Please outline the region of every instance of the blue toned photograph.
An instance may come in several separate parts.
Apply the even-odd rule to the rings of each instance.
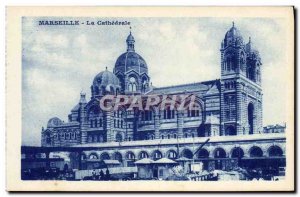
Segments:
[[[92,17],[22,17],[22,125],[21,180],[102,181],[143,181],[147,180],[166,181],[280,181],[286,178],[286,130],[289,113],[286,104],[286,95],[290,89],[286,87],[286,77],[282,77],[287,68],[286,21],[281,18],[238,18],[186,17],[177,18],[159,17],[100,18]]]

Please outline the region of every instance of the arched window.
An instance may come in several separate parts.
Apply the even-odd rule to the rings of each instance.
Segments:
[[[255,146],[251,148],[250,151],[250,157],[262,157],[263,155],[263,151],[261,150],[262,149],[256,146]]]
[[[243,52],[241,52],[240,61],[240,65],[246,64],[245,63],[245,56]]]
[[[273,145],[275,146],[271,146],[268,151],[269,155],[269,157],[279,157],[283,155],[283,151],[279,146]]]
[[[188,117],[198,117],[200,115],[200,111],[197,109],[191,109],[193,110],[188,109],[187,111]]]
[[[164,111],[164,119],[174,119],[175,117],[175,113],[174,109],[172,109],[168,106]]]
[[[226,65],[227,71],[230,71],[231,69],[231,64],[230,59],[228,56],[226,59]]]
[[[129,160],[134,160],[135,158],[135,157],[134,153],[130,151],[130,153],[129,151],[126,155],[126,159]]]
[[[76,133],[74,132],[72,132],[72,139],[76,139]]]
[[[103,160],[110,160],[110,157],[108,153],[105,152],[101,154],[100,159]]]
[[[128,88],[130,92],[136,92],[137,90],[137,83],[135,77],[130,77],[129,80]]]
[[[122,162],[122,157],[121,153],[117,152],[114,154],[114,160],[119,160],[117,161]]]
[[[185,133],[184,136],[186,138],[188,138],[188,133]]]
[[[171,138],[169,133],[167,136],[168,140],[169,139]]]
[[[153,154],[153,160],[157,160],[161,158],[162,158],[162,153],[160,151],[156,150]]]
[[[176,139],[177,137],[176,133],[175,135],[174,133],[173,138]]]
[[[187,117],[199,117],[201,112],[200,110],[201,110],[200,104],[195,102],[191,102],[193,103],[190,103],[187,109]]]
[[[191,159],[193,158],[193,154],[191,150],[187,149],[184,149],[181,154],[181,156],[186,158]]]
[[[66,133],[66,139],[69,140],[70,138],[70,133]]]
[[[240,147],[237,147],[233,148],[231,156],[233,158],[242,158],[244,156],[244,152]]]
[[[198,158],[208,158],[209,156],[209,152],[205,149],[200,149],[198,153]]]
[[[177,158],[177,154],[174,150],[170,150],[168,154],[168,158],[171,159],[176,159]]]
[[[89,155],[89,159],[98,159],[98,155],[96,153],[92,153]]]
[[[226,153],[224,149],[222,148],[218,148],[215,150],[214,157],[217,158],[225,158],[226,157]]]
[[[93,124],[93,120],[90,120],[90,126],[92,129],[94,125]]]
[[[141,153],[140,151],[139,158],[139,159],[148,158],[149,158],[149,156],[147,152],[143,151]]]
[[[231,70],[234,71],[236,70],[235,59],[234,55],[233,57],[232,55],[231,59],[230,63],[231,61]]]

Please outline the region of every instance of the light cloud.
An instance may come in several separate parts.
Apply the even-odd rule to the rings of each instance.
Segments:
[[[244,37],[244,42],[248,41],[250,35],[254,44],[261,54],[263,63],[262,73],[264,100],[263,106],[264,112],[264,124],[279,123],[286,121],[285,94],[286,90],[283,74],[286,68],[286,45],[285,41],[286,35],[284,23],[282,19],[247,18],[243,19],[219,18],[128,18],[127,21],[131,21],[133,28],[132,32],[136,40],[136,51],[146,60],[153,85],[158,87],[162,86],[196,82],[220,78],[220,46],[226,32],[230,27],[233,19]],[[126,51],[125,41],[129,31],[129,27],[117,26],[97,26],[93,27],[81,26],[70,27],[38,26],[37,21],[41,18],[23,18],[23,77],[23,121],[22,140],[23,144],[40,145],[40,134],[42,126],[46,126],[47,122],[51,117],[56,116],[66,121],[72,107],[76,105],[81,91],[86,92],[88,98],[90,95],[90,87],[94,77],[98,73],[104,70],[106,66],[112,71],[117,57]]]

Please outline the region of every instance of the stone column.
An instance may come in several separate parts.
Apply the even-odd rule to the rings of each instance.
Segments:
[[[86,128],[88,127],[88,123],[86,119],[86,112],[84,108],[84,104],[80,104],[80,123],[81,137],[80,142],[81,140],[81,144],[83,144],[87,143],[87,133]]]
[[[220,117],[220,136],[224,135],[225,133],[224,129],[225,115],[225,109],[224,111],[225,107],[224,109],[225,104],[224,99],[224,83],[225,82],[221,81],[221,91],[220,106],[220,112],[221,110],[220,114],[221,112]]]
[[[107,138],[107,142],[109,142],[114,141],[113,130],[112,121],[113,123],[113,111],[106,111],[105,114],[105,118],[104,125],[106,132]]]
[[[155,139],[159,139],[160,137],[160,113],[159,109],[155,109],[154,120],[154,125],[155,135]]]
[[[242,117],[243,111],[243,104],[244,106],[242,95],[242,85],[239,79],[238,81],[237,79],[236,84],[236,108],[237,118],[236,123],[237,121],[236,127],[237,135],[243,135],[243,128],[241,122],[242,124],[243,115]]]
[[[178,111],[177,116],[177,120],[178,134],[178,138],[182,138],[183,137],[183,133],[184,119],[184,112],[182,111]]]

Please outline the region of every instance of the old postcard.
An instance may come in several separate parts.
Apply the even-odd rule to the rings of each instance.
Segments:
[[[7,190],[12,191],[241,191],[294,191],[294,7],[7,7],[7,36],[6,95],[7,123],[6,127],[7,145]]]

